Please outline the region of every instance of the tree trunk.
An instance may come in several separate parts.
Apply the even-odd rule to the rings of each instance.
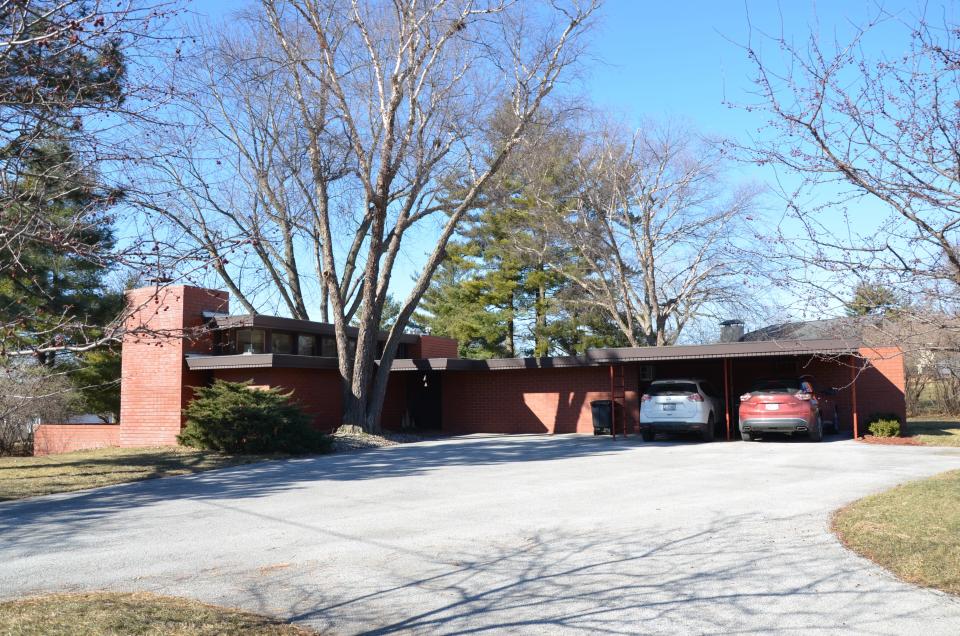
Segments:
[[[507,325],[508,334],[507,332],[506,350],[507,357],[515,357],[515,347],[514,343],[515,337],[515,294],[511,291],[511,297],[509,319]]]
[[[344,405],[342,427],[359,427],[365,432],[371,434],[378,434],[381,429],[378,415],[374,418],[370,417],[370,406],[374,405],[373,411],[378,411],[375,397],[370,390],[377,367],[374,360],[377,346],[376,332],[362,327],[358,336],[353,373]]]
[[[365,423],[367,418],[366,403],[354,392],[352,380],[343,380],[343,396],[342,417],[341,424],[337,431],[354,434],[365,432]]]
[[[391,353],[389,362],[384,366],[378,367],[374,375],[371,387],[367,394],[369,399],[365,415],[366,418],[365,425],[367,432],[376,432],[378,433],[382,431],[381,418],[390,373],[389,369],[392,364],[393,355]],[[380,365],[384,365],[382,357]],[[383,357],[387,357],[386,350]]]
[[[537,266],[541,274],[537,292],[537,297],[535,303],[535,356],[542,357],[549,355],[549,344],[545,338],[546,324],[546,290],[543,281],[543,264],[541,263]]]

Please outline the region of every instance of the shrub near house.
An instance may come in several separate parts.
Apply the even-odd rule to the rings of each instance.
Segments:
[[[899,418],[894,414],[875,414],[870,419],[868,425],[868,430],[876,437],[899,437],[901,434],[901,423]]]
[[[195,398],[185,410],[187,424],[177,440],[183,445],[228,453],[271,453],[275,452],[297,454],[330,452],[332,446],[330,438],[314,429],[310,424],[310,418],[295,404],[290,401],[290,394],[276,388],[254,389],[248,384],[215,380],[211,386],[195,388]]]

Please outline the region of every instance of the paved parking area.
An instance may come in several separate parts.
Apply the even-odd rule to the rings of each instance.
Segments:
[[[849,501],[896,484],[960,466],[960,449],[872,446],[851,441],[743,443],[638,442],[579,436],[517,436],[450,439],[334,456],[275,462],[0,505],[0,596],[67,589],[138,589],[185,596],[282,616],[334,633],[597,632],[626,633],[763,633],[960,634],[960,600],[905,584],[842,548],[827,529],[831,511]]]

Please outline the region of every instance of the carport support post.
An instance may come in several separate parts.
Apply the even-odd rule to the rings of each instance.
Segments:
[[[723,359],[724,381],[725,408],[726,426],[726,440],[731,441],[731,418],[730,403],[731,399],[730,390],[730,380],[729,376],[730,366],[730,359]]]
[[[854,356],[850,357],[851,362],[850,366],[851,372],[852,410],[852,416],[853,438],[858,440],[859,436],[858,407],[856,386],[857,384],[859,363],[859,359]]]
[[[612,439],[616,440],[616,402],[614,390],[614,367],[611,363],[609,366],[610,391],[611,413],[611,431]]]

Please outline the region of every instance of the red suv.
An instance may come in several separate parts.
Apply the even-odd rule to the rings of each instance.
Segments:
[[[811,441],[821,442],[825,423],[834,431],[838,433],[838,416],[833,391],[820,388],[810,375],[796,378],[763,380],[756,382],[749,392],[740,397],[739,424],[742,439],[748,441],[765,432],[792,433],[807,433]]]

